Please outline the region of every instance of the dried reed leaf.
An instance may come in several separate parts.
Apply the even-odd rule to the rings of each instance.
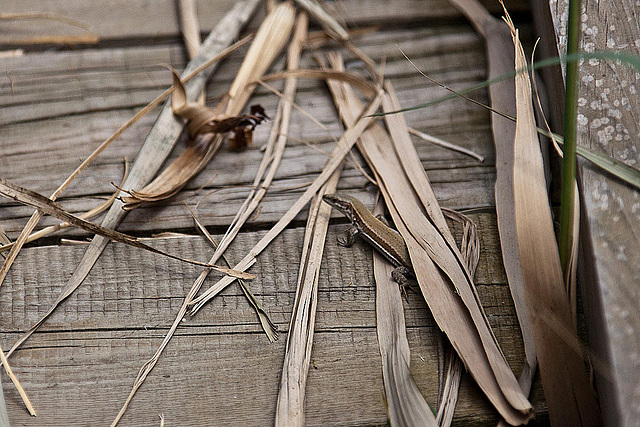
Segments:
[[[204,83],[215,69],[217,61],[239,45],[246,43],[248,38],[243,39],[233,47],[225,49],[225,46],[229,46],[256,9],[260,0],[247,0],[237,3],[231,11],[225,15],[208,37],[196,58],[190,62],[184,72],[185,80],[190,79],[188,90],[190,100],[204,87]],[[131,174],[123,185],[129,188],[137,188],[148,182],[161,166],[182,133],[183,125],[172,115],[170,103],[166,103],[133,165]],[[32,334],[48,315],[82,283],[106,246],[109,240],[97,235],[92,240],[80,263],[49,311],[22,337],[16,342],[7,355],[7,357]],[[152,104],[161,102],[171,91],[167,90],[141,111],[96,149],[53,194],[51,198],[53,201],[83,169],[94,160],[97,155],[134,122],[152,109]],[[3,281],[12,262],[28,236],[41,218],[40,212],[36,211],[32,216],[19,237],[0,271],[0,284]],[[122,204],[116,201],[109,210],[101,225],[106,228],[115,228],[127,213],[121,209]],[[211,69],[206,68],[213,65]]]
[[[449,350],[446,355],[446,371],[444,374],[444,380],[441,386],[442,393],[436,416],[436,420],[439,426],[449,426],[452,422],[459,392],[460,383],[464,367],[463,363],[453,348],[449,344]],[[477,233],[477,227],[470,218],[456,211],[444,208],[442,208],[443,213],[446,217],[463,225],[463,235],[460,245],[460,249],[462,256],[466,263],[472,277],[474,276],[479,262],[480,254],[480,242]]]
[[[100,235],[108,239],[142,249],[188,263],[213,269],[239,278],[251,280],[255,278],[255,275],[237,271],[218,266],[184,258],[164,252],[144,244],[137,238],[118,232],[84,220],[71,214],[64,210],[61,206],[40,194],[18,186],[0,178],[0,195],[14,200],[20,203],[31,206],[46,214],[53,216],[74,226],[95,234]]]
[[[580,214],[580,196],[576,180],[574,180],[573,201],[573,215],[571,239],[571,248],[563,276],[567,293],[571,307],[574,324],[577,328],[577,272],[579,244]],[[550,127],[545,115],[535,77],[532,72],[531,79],[538,109],[541,118],[549,135],[554,135]],[[555,138],[551,138],[552,142],[557,154],[562,158],[564,154],[560,146],[556,141]],[[532,67],[533,65],[533,53],[532,55]]]
[[[316,311],[319,273],[329,222],[331,207],[322,202],[322,196],[326,193],[334,193],[342,170],[341,164],[318,192],[311,203],[302,251],[295,301],[290,324],[277,404],[275,426],[305,426],[305,396],[306,382],[309,369],[313,342]]]
[[[586,377],[584,365],[568,299],[565,290],[546,187],[542,160],[533,111],[531,89],[527,74],[516,75],[516,108],[517,116],[514,147],[514,169],[513,173],[516,229],[526,301],[530,316],[546,400],[552,424],[557,425],[597,425],[601,423],[599,409],[593,392]],[[507,14],[506,21],[510,28],[515,48],[515,69],[527,66],[523,50],[518,38],[518,33]]]
[[[411,141],[405,125],[400,126],[401,115],[386,115],[385,117],[399,117],[388,122],[395,145],[395,150],[389,137],[381,126],[373,126],[364,134],[358,147],[372,169],[378,174],[382,191],[395,223],[407,244],[418,280],[424,296],[438,324],[445,332],[480,386],[497,409],[514,424],[526,422],[532,415],[532,407],[520,390],[490,328],[481,306],[471,278],[446,224]],[[348,96],[349,105],[343,105],[337,98],[340,113],[347,118],[360,110],[359,102],[355,96]],[[389,106],[394,104],[393,99],[385,95],[384,100],[385,111],[390,111]],[[429,216],[429,221],[424,217],[423,207]],[[417,162],[419,169],[413,166]]]
[[[295,10],[289,2],[280,3],[263,21],[227,94],[215,109],[211,110],[197,103],[189,104],[187,98],[181,87],[180,79],[174,74],[174,97],[171,102],[174,112],[190,120],[189,131],[193,138],[197,136],[196,141],[190,146],[158,176],[142,190],[129,191],[131,197],[125,197],[125,209],[133,209],[147,202],[163,200],[176,194],[187,182],[201,171],[211,160],[223,142],[222,135],[201,132],[225,132],[232,129],[220,129],[216,127],[226,124],[225,120],[232,120],[241,112],[256,86],[255,81],[260,79],[281,51],[288,39],[293,25]],[[236,142],[243,136],[251,137],[244,133],[246,126],[233,127],[236,131]]]
[[[358,121],[343,134],[327,163],[320,174],[307,189],[304,193],[285,214],[234,268],[241,271],[247,269],[256,262],[256,258],[284,229],[311,199],[339,166],[363,132],[376,119],[371,117],[381,105],[381,93],[379,93],[369,105]],[[233,277],[226,276],[220,280],[192,302],[192,314],[196,312],[207,302],[235,280]]]
[[[271,320],[255,296],[251,293],[242,279],[238,279],[241,289],[256,312],[263,329],[270,342],[275,342],[278,338],[278,334],[277,327]],[[185,205],[189,210],[197,229],[213,247],[215,249],[219,248],[215,240],[198,218],[194,211],[189,206]],[[231,264],[223,253],[222,257],[229,268]]]
[[[495,147],[496,169],[495,199],[497,220],[503,263],[522,335],[525,355],[523,369],[519,378],[520,385],[525,395],[529,394],[537,366],[537,358],[535,345],[526,303],[516,228],[515,218],[513,173],[515,122],[497,114],[492,114],[491,118]],[[471,22],[478,32],[484,37],[488,56],[488,76],[489,80],[512,72],[515,59],[512,40],[508,27],[502,22],[492,17],[477,0],[450,0]],[[491,84],[488,89],[492,111],[498,111],[512,117],[516,114],[514,82],[510,79]]]
[[[373,260],[374,275],[376,286],[376,319],[379,348],[381,354],[384,386],[389,417],[392,426],[434,426],[438,425],[431,409],[422,395],[410,373],[410,350],[406,333],[406,327],[403,309],[402,298],[398,284],[390,278],[393,268],[383,255],[374,250]],[[373,213],[377,215],[382,213],[382,204],[378,203]]]
[[[78,216],[79,219],[88,220],[108,209],[115,200],[120,190],[116,190],[106,201],[100,205]],[[24,243],[29,243],[44,237],[55,232],[71,226],[71,224],[65,222],[56,225],[50,226],[29,235]],[[0,253],[9,250],[14,246],[14,242],[8,241],[2,241],[1,234],[2,229],[0,227],[0,240],[3,244],[0,248]],[[122,181],[126,180],[129,170],[129,163],[125,160],[125,169]]]

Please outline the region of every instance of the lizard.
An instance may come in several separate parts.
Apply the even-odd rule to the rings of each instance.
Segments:
[[[395,268],[392,273],[392,277],[401,287],[404,291],[409,284],[409,277],[413,275],[411,262],[406,244],[401,235],[371,213],[362,202],[350,195],[336,193],[334,194],[324,194],[323,200],[346,216],[352,225],[346,232],[346,237],[337,239],[340,246],[349,247],[354,243],[357,236],[361,237],[375,249],[379,251]]]

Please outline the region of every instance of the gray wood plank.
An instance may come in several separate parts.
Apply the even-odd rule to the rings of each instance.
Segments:
[[[640,313],[637,308],[640,303],[640,293],[637,286],[640,281],[640,237],[638,224],[640,219],[640,192],[616,180],[584,161],[580,161],[583,228],[581,234],[583,239],[582,264],[584,299],[587,309],[598,384],[606,423],[610,425],[634,425],[640,423],[640,359],[637,355],[640,351]],[[640,121],[638,117],[640,98],[636,93],[640,83],[639,71],[620,64],[589,59],[581,65],[580,76],[578,123],[579,143],[635,167],[640,160]],[[612,49],[640,55],[640,18],[637,5],[621,0],[615,0],[602,7],[601,2],[584,1],[582,44],[586,51]],[[552,7],[557,33],[565,34],[567,1],[559,1],[556,8]],[[560,36],[560,51],[566,51],[566,40]]]
[[[12,365],[32,397],[40,416],[32,419],[23,411],[15,391],[5,386],[12,423],[23,425],[90,425],[107,423],[117,412],[139,367],[154,351],[199,269],[116,244],[110,245],[82,287],[72,295],[33,338],[12,358]],[[285,339],[269,344],[246,301],[237,287],[231,286],[196,316],[184,322],[158,366],[137,395],[123,422],[127,425],[155,425],[159,412],[182,425],[228,424],[267,425],[273,417]],[[316,335],[308,388],[307,420],[309,425],[332,424],[385,424],[386,415],[375,329],[375,305],[371,271],[371,249],[360,244],[350,249],[338,246],[335,239],[344,226],[331,226],[321,272]],[[11,316],[2,322],[2,340],[11,343],[52,301],[83,252],[82,248],[46,246],[26,249],[12,271],[0,297],[1,312]],[[297,264],[282,261],[297,258],[303,234],[303,228],[289,229],[266,251],[252,271],[260,277],[249,285],[285,334],[294,299]],[[492,270],[500,267],[494,215],[473,215],[487,235],[479,271],[479,291],[490,321],[510,363],[519,370],[521,343],[508,288]],[[411,293],[405,304],[409,339],[412,350],[412,372],[428,401],[434,403],[437,392],[437,328],[423,301]],[[480,425],[495,421],[495,414],[475,385],[466,377],[456,418],[465,425]],[[154,246],[203,260],[210,250],[200,236],[152,240]],[[228,256],[237,258],[259,239],[263,232],[242,233]],[[533,396],[539,409],[544,410],[539,383]]]
[[[61,2],[54,0],[8,0],[3,3],[3,12],[35,12],[48,13],[81,21],[88,29],[79,28],[57,21],[38,20],[0,21],[0,46],[32,45],[54,36],[74,36],[78,37],[96,34],[102,41],[115,41],[119,43],[132,45],[138,43],[137,39],[144,38],[154,40],[179,37],[177,7],[173,0],[157,0],[150,2],[143,0],[99,2],[88,2],[81,0],[72,0]],[[444,0],[402,0],[391,3],[372,0],[346,0],[333,5],[334,11],[351,25],[367,25],[384,22],[388,25],[403,25],[437,19],[456,18],[460,15]],[[232,0],[209,2],[203,0],[196,3],[201,31],[209,32],[234,3]],[[520,0],[512,0],[506,2],[512,12],[527,11],[527,2]],[[500,9],[496,2],[489,0],[482,1],[494,12],[500,13]]]

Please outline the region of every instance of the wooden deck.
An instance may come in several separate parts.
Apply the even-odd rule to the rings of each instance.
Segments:
[[[0,60],[0,136],[0,177],[48,196],[99,143],[172,82],[162,63],[181,69],[186,63],[173,1],[101,2],[72,1],[63,3],[9,0],[3,3],[3,11],[47,11],[87,22],[90,32],[47,21],[0,22],[0,47],[7,50],[25,45],[25,54]],[[5,375],[3,387],[12,425],[39,426],[102,425],[110,423],[125,400],[140,367],[154,353],[200,269],[119,244],[110,244],[84,283],[9,361],[39,413],[31,418]],[[282,333],[279,341],[270,345],[239,287],[231,286],[193,317],[183,323],[158,364],[132,402],[120,425],[156,426],[162,413],[168,425],[272,425],[289,319],[292,310],[305,217],[304,212],[259,258],[251,272],[259,277],[249,285]],[[307,391],[307,424],[312,425],[386,425],[387,419],[375,325],[375,308],[370,249],[360,244],[348,250],[333,243],[346,224],[338,215],[330,228],[320,280],[317,324]],[[484,163],[415,139],[416,147],[442,206],[475,211],[470,215],[479,226],[482,250],[476,282],[487,316],[514,371],[519,374],[523,356],[519,330],[501,262],[493,197],[494,171],[492,138],[488,112],[460,99],[406,114],[411,126],[476,151],[487,158]],[[360,36],[355,43],[376,60],[386,59],[386,71],[403,105],[409,106],[444,94],[415,72],[398,51],[397,45],[429,75],[459,89],[485,80],[486,66],[482,40],[445,0],[383,2],[368,0],[338,2],[349,25],[385,24],[377,31]],[[237,154],[223,148],[209,166],[177,196],[158,206],[146,207],[130,212],[118,230],[146,237],[152,246],[193,259],[206,260],[212,251],[196,232],[185,204],[198,206],[199,219],[219,238],[245,198],[262,155],[258,148],[266,138],[270,124],[257,128],[253,149]],[[284,162],[259,211],[228,252],[229,259],[237,262],[284,212],[318,173],[342,128],[324,83],[302,80],[295,101],[328,128],[331,134],[294,110]],[[61,245],[61,239],[87,239],[87,233],[68,229],[23,250],[0,292],[0,341],[6,350],[45,313],[81,259],[85,246]],[[156,116],[152,113],[117,140],[58,200],[69,211],[79,213],[102,202],[123,175],[123,158],[134,159]],[[412,373],[430,405],[436,402],[438,383],[437,328],[422,299],[411,293],[405,304]],[[470,377],[465,375],[454,421],[459,425],[494,425],[498,416]],[[0,199],[0,225],[15,239],[33,210]],[[237,52],[222,64],[206,90],[210,104],[227,89],[244,52]],[[364,190],[366,180],[357,169],[347,165],[338,186],[371,204],[372,196]],[[201,2],[199,9],[203,31],[210,30],[233,2]],[[99,43],[56,46],[53,39],[42,49],[40,36],[79,36],[99,35]],[[541,386],[537,381],[531,397],[542,425],[546,418]],[[527,2],[507,2],[527,32]],[[278,98],[260,90],[253,100],[273,112]],[[152,237],[163,232],[182,233],[172,237]],[[40,225],[53,225],[56,221],[46,217]],[[352,60],[347,65],[355,70],[362,65]],[[303,66],[312,64],[308,54],[303,57]],[[185,148],[180,142],[172,159]]]

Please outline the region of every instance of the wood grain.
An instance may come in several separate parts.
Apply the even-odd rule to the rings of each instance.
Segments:
[[[98,3],[73,0],[64,4],[48,0],[28,3],[8,0],[2,12],[30,9],[72,16],[85,22],[103,40],[98,45],[76,49],[41,50],[30,44],[24,56],[0,60],[0,173],[2,177],[41,193],[50,193],[97,145],[170,84],[170,75],[159,63],[182,69],[187,61],[178,33],[175,3],[169,0]],[[12,424],[37,426],[102,425],[111,421],[126,397],[138,369],[156,349],[199,270],[118,244],[110,244],[85,282],[10,360],[41,416],[30,419],[7,380],[4,389]],[[285,340],[269,346],[253,311],[238,288],[232,285],[181,328],[125,415],[123,425],[156,426],[161,412],[169,425],[270,425],[273,421]],[[387,419],[375,326],[375,294],[371,273],[371,249],[359,244],[349,250],[333,243],[346,226],[342,218],[330,227],[321,273],[314,351],[308,380],[306,419],[309,425],[386,425]],[[522,344],[501,261],[493,201],[494,163],[489,114],[458,99],[407,114],[409,125],[478,152],[487,158],[484,164],[414,138],[418,153],[443,207],[481,209],[471,217],[478,223],[483,250],[475,281],[490,321],[514,371],[521,370]],[[414,1],[404,0],[390,4],[372,0],[348,0],[333,4],[351,27],[385,22],[384,29],[355,38],[356,45],[377,61],[386,58],[386,72],[404,106],[439,97],[445,93],[427,82],[403,59],[398,46],[427,74],[458,89],[483,81],[486,67],[481,40],[445,0]],[[155,247],[205,261],[212,251],[196,233],[185,203],[198,206],[199,219],[219,238],[247,194],[262,154],[258,149],[269,133],[270,123],[256,128],[254,148],[238,155],[223,148],[210,165],[177,196],[160,205],[132,211],[118,230],[142,237],[168,231],[188,233],[192,236],[144,240]],[[326,126],[323,130],[295,109],[282,166],[257,215],[227,253],[231,261],[239,260],[317,176],[342,129],[324,83],[300,79],[296,102]],[[85,247],[59,245],[60,238],[85,238],[88,234],[70,229],[23,250],[0,292],[0,339],[6,348],[47,311],[80,259]],[[249,286],[285,334],[293,305],[305,211],[250,269],[260,277]],[[133,160],[157,116],[158,109],[122,135],[58,200],[74,214],[101,203],[123,176],[123,156]],[[412,372],[428,403],[435,402],[437,387],[436,326],[424,303],[411,292],[405,304]],[[473,381],[465,376],[454,422],[459,425],[494,425],[498,418]],[[0,22],[0,47],[46,35],[83,35],[86,31],[53,22]],[[244,54],[241,50],[223,62],[206,90],[209,104],[213,104],[230,84]],[[0,223],[14,239],[33,210],[0,199]],[[338,186],[372,205],[373,197],[364,188],[366,181],[358,170],[348,164]],[[201,31],[208,32],[233,2],[198,2]],[[278,99],[260,88],[252,101],[274,112]],[[546,412],[539,383],[535,383],[532,399],[544,425]],[[362,64],[347,54],[347,68],[361,73]],[[512,11],[527,11],[525,1],[515,0],[508,5]],[[309,54],[303,55],[301,67],[314,65]],[[186,146],[183,139],[169,159],[175,158]],[[487,92],[479,91],[476,98],[486,103]],[[41,226],[56,222],[46,217]]]
[[[11,363],[32,397],[41,416],[31,419],[23,410],[13,390],[6,388],[7,402],[12,422],[27,425],[99,424],[111,419],[122,402],[139,367],[156,348],[198,269],[158,257],[121,245],[109,245],[82,287],[68,299],[26,346],[13,355]],[[185,323],[125,416],[125,425],[153,425],[159,412],[180,421],[182,425],[202,425],[208,419],[218,423],[269,424],[274,412],[284,340],[270,346],[240,289],[231,286],[197,315]],[[310,426],[337,419],[346,424],[381,424],[386,420],[375,328],[375,309],[371,270],[371,248],[360,244],[349,250],[334,243],[345,226],[331,226],[321,271],[316,336],[308,387],[307,420]],[[5,283],[0,305],[3,315],[2,340],[12,343],[23,329],[39,317],[55,297],[84,250],[77,247],[45,246],[25,249]],[[297,257],[303,234],[303,227],[286,231],[251,271],[260,277],[249,285],[281,330],[286,329],[294,300],[297,265],[278,261]],[[478,288],[490,321],[510,362],[519,370],[521,347],[507,286],[493,279],[491,269],[500,268],[497,241],[488,240],[480,262]],[[437,360],[436,326],[425,305],[416,295],[410,293],[404,308],[412,354],[412,373],[429,402],[434,402],[437,392]],[[489,405],[467,378],[461,397],[458,421],[479,425],[496,419]],[[157,248],[174,251],[203,260],[211,252],[201,237],[151,239]],[[228,255],[233,261],[260,239],[262,232],[242,233]],[[495,236],[494,215],[473,215],[484,231]],[[48,269],[33,268],[46,262]],[[63,402],[74,401],[73,407]]]

